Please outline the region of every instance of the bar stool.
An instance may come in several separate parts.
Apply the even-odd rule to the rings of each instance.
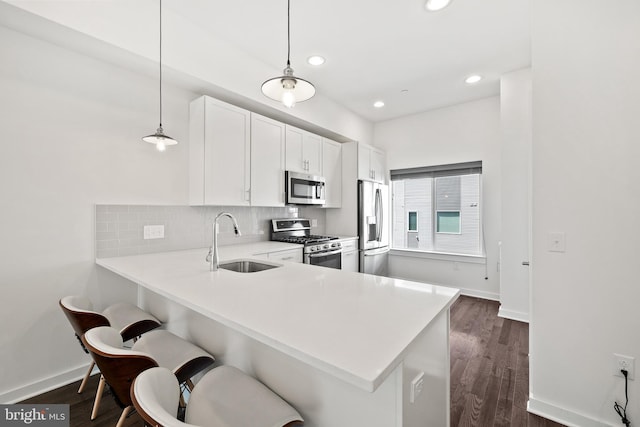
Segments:
[[[88,298],[80,296],[66,296],[59,300],[59,305],[69,321],[81,346],[85,352],[89,353],[81,339],[85,332],[97,326],[111,326],[118,329],[124,341],[135,339],[139,336],[160,326],[161,322],[153,316],[133,304],[125,303],[118,303],[111,305],[100,313],[93,310],[93,305]],[[104,387],[104,380],[101,375],[91,415],[91,421],[96,417]],[[82,393],[95,365],[93,358],[91,363],[78,389],[78,393]]]
[[[178,379],[167,369],[158,367],[149,369],[138,375],[131,388],[131,399],[137,411],[146,423],[153,426],[176,427],[196,426],[205,427],[294,427],[303,425],[303,419],[297,411],[263,384],[234,367],[224,365],[209,371],[198,383],[192,391],[186,410],[185,423],[176,419],[178,407],[179,393]]]
[[[121,427],[129,413],[133,409],[130,392],[131,385],[135,378],[142,372],[153,367],[161,366],[173,372],[179,383],[185,385],[190,392],[193,388],[192,377],[212,365],[215,360],[213,356],[191,343],[165,330],[155,330],[145,334],[135,342],[131,349],[123,348],[123,339],[116,329],[106,326],[100,326],[87,331],[82,338],[85,345],[90,352],[109,386],[116,401],[124,409],[116,426]]]

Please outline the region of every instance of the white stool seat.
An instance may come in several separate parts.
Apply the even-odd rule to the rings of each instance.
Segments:
[[[157,362],[158,366],[169,368],[175,375],[187,362],[201,358],[212,358],[214,357],[201,348],[165,330],[155,330],[145,334],[132,346],[132,350],[148,354]]]
[[[201,426],[230,427],[281,427],[291,422],[303,420],[300,414],[286,402],[263,384],[234,367],[228,366],[219,366],[206,374],[198,383],[192,392],[187,407],[185,421],[190,424]]]
[[[106,308],[102,313],[109,321],[110,325],[116,329],[122,334],[125,329],[138,322],[147,321],[156,322],[159,326],[160,324],[159,320],[152,315],[136,306],[128,303],[116,303]]]
[[[263,384],[234,367],[220,366],[208,372],[193,389],[187,406],[185,424],[175,419],[178,407],[178,382],[168,369],[159,367],[148,369],[138,375],[131,388],[131,395],[134,406],[147,424],[168,427],[266,427],[303,426],[303,419],[297,411]]]

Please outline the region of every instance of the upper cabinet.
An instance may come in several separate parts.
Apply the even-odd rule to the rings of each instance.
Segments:
[[[284,206],[285,202],[284,193],[285,150],[285,124],[251,112],[251,194],[250,198],[252,206]]]
[[[322,137],[286,124],[286,169],[292,171],[300,172],[317,176],[322,175]]]
[[[189,172],[190,183],[189,204],[194,205],[285,207],[284,179],[285,169],[326,178],[326,207],[336,208],[342,205],[342,145],[336,142],[207,96],[203,96],[190,103]]]
[[[203,96],[190,103],[190,140],[189,144],[190,184],[189,200],[191,205],[219,205],[248,206],[250,202],[250,129],[251,123],[250,112],[240,108],[209,97]]]
[[[342,148],[340,143],[322,137],[322,163],[323,167],[322,174],[325,178],[326,182],[326,197],[324,207],[329,208],[338,208],[342,206]]]
[[[362,143],[358,143],[358,179],[385,183],[385,153],[377,148]]]
[[[191,205],[261,206],[284,206],[285,124],[267,118],[204,95],[190,103],[190,127],[189,158],[190,190],[189,201]]]

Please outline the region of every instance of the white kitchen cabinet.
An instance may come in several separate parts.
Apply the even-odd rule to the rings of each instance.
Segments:
[[[362,143],[358,143],[358,179],[380,182],[385,183],[385,153],[377,148]]]
[[[345,241],[341,239],[342,248],[343,250],[341,260],[342,266],[342,270],[346,271],[357,272],[359,271],[359,263],[358,240],[357,239]]]
[[[286,124],[286,169],[290,171],[294,171],[318,176],[322,176],[322,138],[309,132]]]
[[[219,205],[248,206],[250,202],[249,192],[250,188],[250,112],[207,96],[203,96],[191,102],[190,109],[189,171],[190,175],[190,184],[189,201],[191,205]]]
[[[284,192],[285,148],[285,124],[251,112],[251,184],[250,201],[252,206],[269,206],[276,207],[285,205]]]
[[[268,253],[268,260],[277,262],[280,261],[284,261],[302,263],[303,259],[303,253],[302,248],[298,249],[292,249],[283,251],[273,252]]]
[[[342,161],[341,144],[323,137],[322,142],[322,175],[326,179],[325,188],[325,196],[326,194],[324,208],[338,208],[342,206]]]

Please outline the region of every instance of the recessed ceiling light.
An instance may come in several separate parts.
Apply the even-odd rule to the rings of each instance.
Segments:
[[[382,101],[377,101],[372,105],[376,108],[380,108],[384,107],[385,103]]]
[[[425,4],[425,8],[430,11],[438,11],[443,9],[449,5],[451,1],[452,0],[426,0]]]
[[[479,82],[483,78],[479,75],[471,75],[465,79],[465,83],[470,84],[474,84]]]
[[[321,65],[325,62],[325,58],[321,56],[315,55],[314,56],[310,56],[307,60],[308,64],[316,66]]]

